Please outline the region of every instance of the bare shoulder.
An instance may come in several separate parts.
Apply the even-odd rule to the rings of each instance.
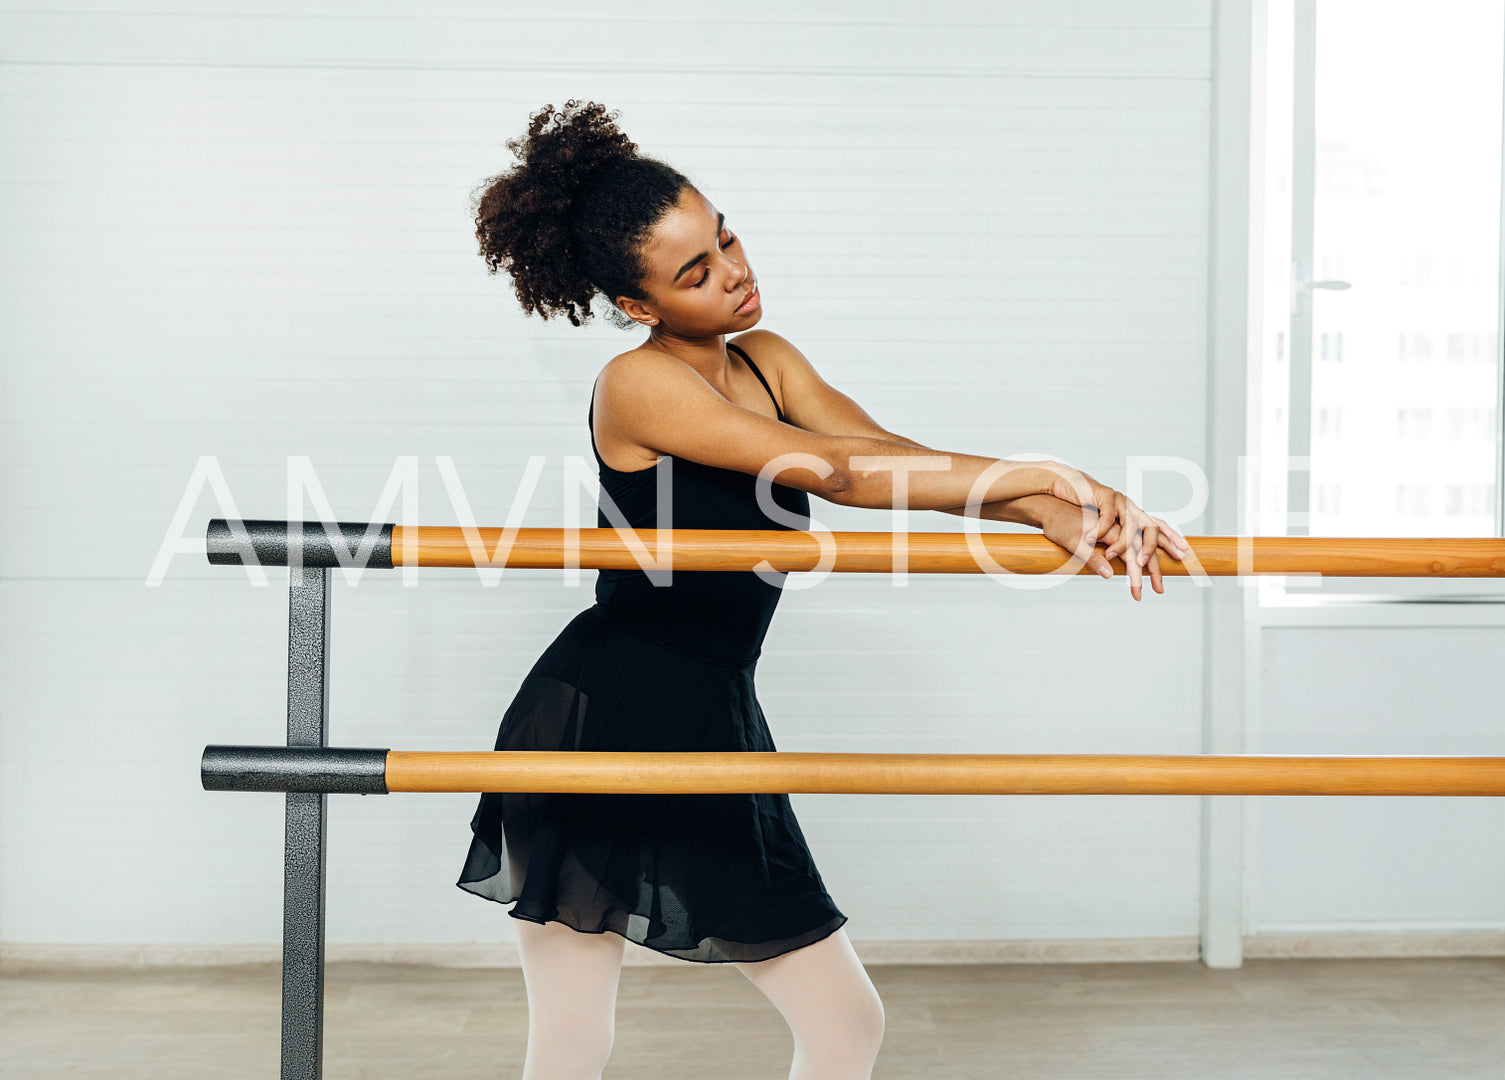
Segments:
[[[608,399],[624,408],[648,407],[656,400],[662,402],[666,395],[680,396],[686,394],[699,397],[707,393],[718,395],[691,367],[658,349],[640,346],[616,355],[603,367],[597,382],[595,398],[598,408]],[[746,351],[766,378],[779,387],[783,373],[809,368],[809,363],[791,343],[776,333],[755,328],[727,340]],[[754,396],[761,400],[764,395],[759,390]]]
[[[718,403],[742,410],[707,383],[691,366],[656,348],[637,347],[616,355],[605,364],[596,380],[592,403],[595,419],[594,433],[599,453],[611,467],[624,471],[652,466],[661,454],[688,455],[669,449],[669,429],[699,426],[707,432],[716,431],[716,421],[703,414]]]
[[[592,398],[593,434],[598,452],[611,468],[628,472],[652,467],[659,455],[636,439],[627,422],[635,413],[671,399],[687,374],[694,375],[685,366],[656,350],[638,347],[616,355],[605,364],[595,381]]]
[[[599,406],[608,399],[624,405],[635,403],[634,399],[649,397],[680,385],[691,385],[691,380],[704,382],[686,365],[659,350],[643,347],[637,347],[616,355],[604,365],[597,380],[595,399]]]
[[[771,331],[755,328],[737,336],[736,343],[745,348],[759,366],[770,372],[770,377],[776,379],[787,422],[809,431],[860,436],[903,442],[914,441],[890,432],[871,417],[861,405],[829,383],[799,349],[785,338]]]
[[[782,383],[785,373],[797,366],[809,368],[809,361],[790,341],[773,331],[755,327],[728,340],[744,349],[765,372]]]
[[[846,480],[833,467],[821,472],[803,462],[828,462],[839,458],[840,450],[830,435],[786,423],[764,412],[767,400],[759,387],[757,408],[748,408],[710,386],[691,366],[654,349],[633,349],[613,357],[603,368],[594,392],[597,448],[605,464],[629,472],[650,467],[663,455],[760,477],[775,462],[778,481],[827,498]],[[754,389],[744,384],[737,389],[737,396],[752,399]],[[787,465],[791,455],[801,464]]]

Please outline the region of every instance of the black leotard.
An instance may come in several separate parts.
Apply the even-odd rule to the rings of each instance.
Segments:
[[[482,795],[472,823],[473,842],[457,885],[501,904],[518,901],[510,916],[537,922],[558,921],[584,933],[613,932],[667,955],[703,962],[755,961],[775,956],[825,937],[847,922],[825,889],[786,794],[686,795],[602,795],[497,793]],[[504,715],[495,745],[500,750],[774,751],[775,746],[753,684],[756,665],[785,575],[734,571],[674,571],[669,585],[656,586],[644,570],[598,570],[594,604],[571,620],[534,664]],[[774,483],[770,494],[793,525],[770,518],[758,505],[755,476],[666,455],[653,467],[625,472],[608,467],[596,449],[602,492],[597,527],[612,527],[605,500],[612,499],[631,528],[784,529],[808,525],[809,503],[805,491]],[[672,500],[660,525],[658,489],[666,465]],[[743,349],[727,344],[741,356],[774,398],[766,380]]]
[[[595,592],[597,602],[651,638],[714,659],[745,664],[756,658],[781,595],[783,574],[771,574],[780,584],[771,584],[755,573],[720,571],[675,571],[672,587],[654,586],[645,570],[600,570]],[[766,516],[756,501],[756,476],[667,455],[647,469],[623,472],[607,466],[597,450],[603,493],[616,504],[633,528],[761,529],[788,528]],[[809,496],[801,489],[775,483],[769,488],[776,504],[803,529],[809,522]],[[662,522],[655,512],[662,469],[672,472],[671,501],[664,501]],[[728,344],[744,358],[774,402],[778,420],[785,417],[762,374],[741,349]],[[604,498],[597,514],[598,528],[612,527]],[[593,404],[587,415],[593,425]]]

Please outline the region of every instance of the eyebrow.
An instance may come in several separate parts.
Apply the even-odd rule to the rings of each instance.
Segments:
[[[708,257],[709,253],[708,250],[697,255],[683,265],[675,275],[673,281],[677,281],[680,277],[693,267],[698,262]],[[718,213],[717,230],[718,239],[723,227],[725,218],[724,213]]]

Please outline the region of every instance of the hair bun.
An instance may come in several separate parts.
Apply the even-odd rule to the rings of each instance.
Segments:
[[[600,103],[571,100],[557,111],[551,103],[531,115],[526,135],[505,142],[518,160],[510,171],[488,179],[473,200],[477,237],[490,273],[505,269],[511,274],[523,310],[543,317],[563,313],[577,326],[588,316],[594,288],[572,253],[570,225],[574,200],[592,174],[605,163],[634,157],[638,148],[615,124],[616,115]]]
[[[524,311],[546,318],[563,313],[577,326],[591,317],[591,301],[598,290],[611,302],[622,295],[643,299],[641,284],[647,272],[639,247],[653,225],[673,206],[689,179],[665,163],[638,153],[636,145],[615,125],[616,114],[598,103],[570,100],[558,111],[550,104],[532,115],[525,135],[506,141],[518,161],[510,171],[488,179],[473,200],[477,237],[490,273],[507,270]]]
[[[616,125],[617,111],[608,112],[604,105],[594,102],[583,103],[572,98],[559,110],[548,104],[532,115],[526,136],[508,140],[507,145],[520,161],[519,171],[526,179],[543,187],[556,189],[563,197],[572,198],[585,185],[590,175],[607,161],[635,156],[638,147]]]

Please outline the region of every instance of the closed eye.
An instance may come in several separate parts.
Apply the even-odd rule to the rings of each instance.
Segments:
[[[700,279],[691,286],[693,288],[699,288],[703,286],[709,278],[709,268],[707,265]],[[724,251],[736,242],[737,238],[734,234],[728,234],[728,239],[719,245]]]

